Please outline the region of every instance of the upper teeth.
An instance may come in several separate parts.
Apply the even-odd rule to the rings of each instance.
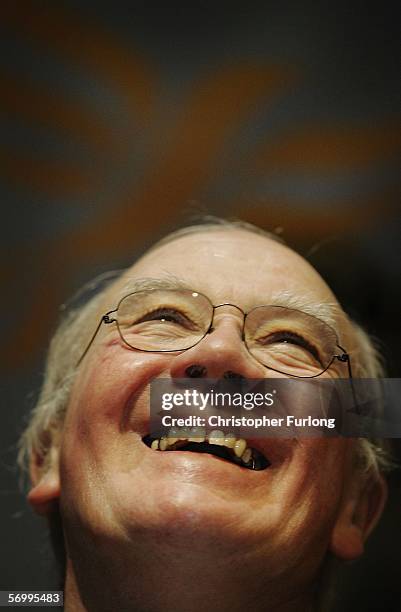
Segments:
[[[237,437],[232,433],[225,434],[220,430],[215,430],[207,433],[205,429],[199,428],[194,428],[190,430],[184,430],[170,429],[167,436],[163,436],[159,439],[152,440],[151,447],[154,450],[170,450],[173,446],[178,449],[181,444],[175,444],[182,441],[189,442],[201,443],[206,441],[210,444],[224,446],[232,450],[237,458],[241,458],[244,463],[249,463],[252,459],[252,449],[248,447],[246,440]]]

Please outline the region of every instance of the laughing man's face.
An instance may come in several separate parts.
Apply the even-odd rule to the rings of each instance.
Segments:
[[[156,377],[186,378],[186,368],[195,364],[205,367],[210,378],[220,378],[227,369],[248,378],[262,378],[272,375],[250,355],[241,339],[242,317],[239,311],[228,306],[215,311],[213,331],[195,346],[181,353],[149,353],[132,350],[122,342],[115,324],[103,327],[80,367],[67,412],[60,453],[60,504],[69,554],[77,566],[91,560],[88,551],[98,547],[92,563],[103,556],[110,567],[127,566],[141,567],[145,559],[155,563],[172,551],[184,556],[190,550],[193,559],[228,559],[234,575],[258,567],[268,580],[294,575],[302,582],[315,573],[328,549],[348,558],[359,555],[359,548],[349,548],[350,535],[344,532],[344,507],[351,470],[352,441],[344,439],[259,439],[259,448],[271,465],[262,471],[248,470],[205,453],[179,451],[163,452],[150,449],[141,439],[148,433],[149,401],[149,383]],[[284,294],[314,304],[337,303],[330,289],[306,261],[286,247],[267,238],[243,230],[217,229],[180,237],[153,250],[140,259],[109,292],[105,298],[104,311],[113,309],[130,284],[142,278],[159,279],[177,277],[193,289],[207,295],[213,304],[234,303],[245,311],[262,304],[275,304]],[[346,348],[351,340],[343,319],[339,316],[337,333]],[[330,376],[346,375],[339,364],[330,370]]]

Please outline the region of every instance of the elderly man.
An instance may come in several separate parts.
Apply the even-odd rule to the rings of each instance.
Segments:
[[[330,556],[349,561],[362,555],[365,541],[382,513],[386,490],[372,444],[349,438],[258,439],[258,449],[269,461],[267,469],[249,470],[209,454],[177,449],[164,453],[158,443],[147,446],[149,415],[149,387],[152,379],[193,377],[258,379],[276,376],[277,370],[289,376],[348,377],[347,363],[335,358],[340,346],[352,360],[354,376],[377,376],[378,368],[373,349],[364,333],[347,318],[327,284],[304,259],[271,235],[244,223],[212,223],[180,230],[155,245],[128,270],[78,312],[70,313],[53,339],[43,391],[23,440],[23,448],[30,456],[31,489],[27,498],[35,510],[53,519],[60,514],[65,548],[65,610],[70,611],[172,611],[176,612],[266,610],[281,612],[317,610],[322,593],[322,569]],[[301,321],[307,337],[285,331],[277,340],[283,366],[270,368],[253,348],[259,329],[276,306],[288,309],[290,320]],[[124,317],[129,315],[137,329],[132,337],[124,326]],[[258,307],[258,324],[248,324]],[[202,297],[195,307],[191,300],[193,295]],[[178,330],[171,342],[170,326]],[[175,339],[190,335],[193,341]]]

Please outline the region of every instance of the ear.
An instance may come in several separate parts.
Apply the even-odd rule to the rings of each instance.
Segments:
[[[55,510],[60,493],[59,464],[59,449],[53,446],[50,450],[49,454],[46,458],[46,466],[44,466],[43,457],[34,451],[30,464],[30,474],[33,485],[27,497],[28,501],[36,513],[47,516]]]
[[[354,560],[364,553],[364,543],[380,518],[387,498],[387,485],[382,476],[377,476],[374,481],[370,480],[363,485],[352,486],[352,489],[342,502],[337,519],[332,531],[329,549],[338,557],[344,560]]]

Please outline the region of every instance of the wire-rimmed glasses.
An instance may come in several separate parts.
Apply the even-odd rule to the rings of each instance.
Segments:
[[[213,331],[213,322],[216,309],[229,305],[241,312],[243,316],[242,338],[250,354],[265,367],[281,374],[302,378],[314,378],[324,373],[336,361],[347,363],[349,377],[352,378],[350,359],[345,349],[340,346],[336,332],[330,325],[315,316],[299,310],[278,305],[262,305],[245,312],[235,304],[227,303],[213,305],[209,298],[200,292],[183,289],[146,289],[128,294],[121,299],[116,308],[103,315],[90,341],[78,363],[80,363],[88,351],[102,323],[108,324],[115,323],[122,341],[132,349],[147,352],[178,352],[188,350],[200,342],[205,336]]]

